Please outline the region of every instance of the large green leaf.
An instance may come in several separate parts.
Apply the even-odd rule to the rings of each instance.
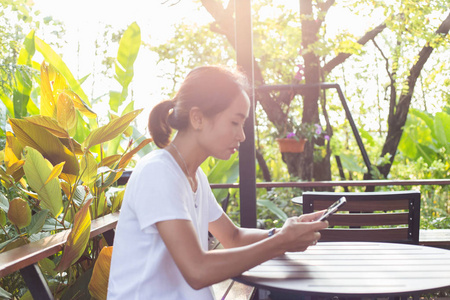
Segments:
[[[68,131],[71,131],[76,125],[77,120],[77,116],[74,104],[70,97],[65,93],[60,93],[57,99],[57,120],[59,125]]]
[[[64,271],[68,268],[80,258],[84,251],[89,240],[90,233],[91,219],[89,207],[93,199],[92,197],[91,199],[87,201],[81,209],[75,214],[73,227],[68,237],[63,253],[61,260],[57,267],[56,266],[55,271],[60,272]]]
[[[45,63],[45,61],[41,64],[40,71],[40,80],[41,78],[40,87],[40,111],[41,115],[46,116],[53,118],[56,118],[56,105],[51,84],[52,78],[54,75],[54,70],[52,66]]]
[[[34,41],[35,37],[35,30],[32,30],[26,37],[24,43],[24,47],[21,48],[18,59],[17,60],[17,64],[23,65],[32,66],[32,57],[34,56],[35,52],[35,45]]]
[[[44,128],[57,137],[64,138],[68,138],[70,137],[68,133],[65,129],[60,126],[56,120],[47,116],[39,115],[35,116],[24,118],[28,121],[36,125],[40,126]]]
[[[4,93],[3,89],[0,89],[0,99],[3,103],[7,110],[7,115],[14,117],[14,105],[12,100]]]
[[[435,138],[434,127],[434,119],[432,115],[426,112],[420,111],[416,109],[411,109],[410,114],[411,112],[411,116],[414,116],[420,119],[425,122],[425,123],[430,130],[433,137]]]
[[[87,152],[81,159],[80,166],[81,164],[81,171],[80,169],[81,177],[82,181],[87,185],[95,181],[97,174],[97,163],[93,155],[89,152]]]
[[[122,91],[118,92],[114,91],[110,92],[110,107],[112,110],[117,112],[119,107],[126,99],[128,95],[128,87],[134,75],[133,65],[137,57],[141,42],[141,34],[140,29],[137,23],[132,23],[124,33],[119,43],[119,48],[115,65],[115,77],[122,87]]]
[[[279,218],[281,219],[279,220],[285,221],[288,217],[285,212],[284,212],[271,201],[269,200],[257,200],[257,204],[261,206],[263,206],[267,208]]]
[[[60,183],[58,178],[52,179],[46,185],[45,183],[51,174],[52,168],[51,164],[46,161],[42,155],[36,150],[30,147],[25,147],[25,160],[24,169],[28,184],[38,195],[42,207],[49,210],[54,217],[56,217],[63,211],[62,198],[62,193]]]
[[[142,110],[140,109],[126,114],[118,118],[113,120],[106,125],[96,129],[92,131],[84,142],[83,145],[87,152],[92,146],[106,142],[113,139],[124,132],[132,121],[133,121]]]
[[[9,202],[5,195],[2,193],[0,193],[0,209],[3,211],[7,213],[9,209]]]
[[[450,115],[444,112],[438,112],[435,116],[434,130],[436,135],[436,137],[440,144],[446,147],[447,151],[450,152]]]
[[[19,118],[27,115],[27,108],[32,88],[32,80],[28,72],[25,67],[21,68],[17,68],[15,72],[15,87],[13,92],[14,114],[15,118]],[[34,54],[35,50],[34,43],[34,31],[31,31],[25,39],[24,45],[19,52],[19,56],[17,60],[17,64],[25,66],[32,67],[32,61],[31,59]]]
[[[133,22],[127,29],[124,33],[120,41],[119,46],[115,70],[116,72],[116,78],[125,90],[131,81],[134,74],[133,69],[133,65],[137,57],[139,50],[141,42],[141,34],[140,29],[136,22]]]
[[[27,228],[27,231],[30,236],[37,233],[41,231],[44,225],[49,212],[49,210],[45,209],[35,213],[32,217],[31,222]]]
[[[237,152],[232,155],[230,159],[226,160],[217,160],[213,167],[208,173],[208,181],[212,183],[235,183],[239,175],[239,165],[238,154]],[[226,197],[228,193],[228,189],[215,189],[213,192],[216,198],[216,199],[220,200]]]
[[[71,89],[77,94],[79,95],[81,99],[89,105],[88,98],[82,89],[79,82],[75,79],[71,72],[60,56],[47,44],[44,41],[37,37],[35,37],[35,42],[36,48],[44,57],[46,61],[52,65],[63,75]]]
[[[42,154],[44,158],[48,159],[54,166],[62,162],[65,162],[63,173],[79,176],[79,168],[78,161],[74,154],[66,147],[62,144],[58,138],[39,125],[34,124],[26,120],[13,119],[9,119],[13,131],[19,141],[24,147],[27,146],[34,148]]]
[[[32,84],[31,79],[27,73],[28,72],[18,69],[17,69],[15,73],[15,80],[16,84],[13,93],[14,113],[15,117],[19,118],[27,115],[27,106],[30,99],[31,88]]]
[[[110,96],[109,104],[110,108],[115,112],[118,112],[118,109],[121,104],[125,99],[122,99],[121,97],[121,93],[116,91],[109,91],[109,98]]]

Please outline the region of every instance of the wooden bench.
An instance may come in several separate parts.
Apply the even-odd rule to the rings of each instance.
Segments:
[[[421,229],[419,235],[419,244],[422,245],[443,248],[450,249],[450,229]]]
[[[419,229],[419,239],[418,243],[421,245],[436,247],[450,249],[450,229]],[[303,196],[298,196],[300,197],[295,197],[291,199],[292,202],[299,205],[303,205]]]
[[[70,230],[65,230],[37,241],[10,250],[0,254],[0,278],[8,275],[19,270],[34,299],[45,300],[53,300],[54,298],[38,265],[39,261],[52,255],[62,250],[67,240]],[[217,300],[222,299],[240,299],[245,300],[250,299],[254,296],[255,292],[254,288],[234,281],[230,279],[212,286]],[[108,244],[112,246],[114,238],[114,230],[117,224],[119,216],[119,211],[96,219],[91,222],[90,238],[103,234]],[[216,248],[219,244],[212,240],[210,247]]]

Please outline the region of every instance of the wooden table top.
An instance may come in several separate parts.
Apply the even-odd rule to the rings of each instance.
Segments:
[[[323,242],[311,247],[307,251],[299,253],[288,253],[283,256],[272,259],[244,273],[235,279],[243,283],[260,287],[271,290],[283,290],[308,295],[351,296],[373,296],[418,295],[425,292],[443,289],[450,287],[450,250],[415,245],[386,243],[362,242]]]

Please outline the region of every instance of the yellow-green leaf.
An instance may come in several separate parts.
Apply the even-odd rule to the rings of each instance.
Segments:
[[[68,133],[64,128],[60,126],[56,120],[47,116],[37,115],[36,116],[26,117],[25,119],[31,123],[42,127],[57,137],[62,138],[69,138],[69,134]]]
[[[75,92],[68,90],[67,89],[64,93],[72,100],[75,107],[77,109],[87,117],[92,119],[97,117],[97,114],[80,98]]]
[[[107,247],[103,247],[95,263],[92,275],[90,282],[88,286],[89,291],[92,297],[97,300],[106,300],[107,295],[107,291],[109,279],[110,269],[113,246],[109,246]]]
[[[9,203],[8,218],[11,223],[15,225],[20,228],[23,228],[29,225],[31,221],[31,210],[26,200],[25,200],[21,198],[15,198]]]
[[[41,85],[40,83],[41,90],[40,109],[41,115],[46,116],[53,118],[56,118],[56,103],[55,103],[52,89],[51,84],[53,78],[52,69],[45,61],[41,65]]]
[[[24,46],[20,50],[19,56],[17,60],[17,64],[19,65],[23,65],[32,66],[32,58],[35,53],[34,39],[35,37],[35,31],[34,29],[30,31],[30,32],[26,37],[24,42]]]
[[[67,95],[67,94],[63,92],[59,94],[57,102],[57,120],[59,125],[63,128],[69,131],[76,126],[77,118],[77,117],[74,105],[71,99]]]
[[[54,68],[55,72],[55,77],[53,85],[53,94],[55,100],[61,92],[62,91],[67,89],[68,87],[66,80],[56,68]]]
[[[102,159],[99,166],[106,166],[111,168],[115,163],[121,159],[121,155],[117,154],[109,156],[108,156]]]
[[[84,152],[80,143],[79,143],[75,140],[73,138],[67,139],[69,138],[59,138],[60,142],[73,153],[74,153],[77,155],[83,155],[84,153]]]
[[[56,217],[63,211],[61,188],[58,178],[51,179],[47,184],[45,183],[50,176],[52,171],[49,164],[38,151],[30,147],[25,147],[25,159],[24,170],[28,183],[33,190],[37,193],[40,200],[40,205],[44,208],[49,210],[54,217]]]
[[[118,118],[111,121],[106,125],[96,129],[90,133],[86,139],[83,144],[87,152],[92,146],[106,142],[110,140],[123,133],[129,125],[137,116],[143,109],[139,109],[126,114]]]
[[[152,138],[148,138],[143,141],[136,147],[132,150],[123,156],[120,161],[118,167],[121,168],[125,168],[130,162],[133,156],[144,147],[153,141],[153,139]]]
[[[125,189],[122,190],[117,192],[111,199],[112,204],[111,211],[113,213],[119,210],[121,207],[123,200]]]
[[[63,253],[61,260],[57,267],[56,266],[55,271],[60,272],[64,271],[68,268],[80,258],[84,251],[89,240],[90,234],[91,218],[89,208],[93,198],[89,199],[81,209],[75,214],[73,227],[68,237]]]
[[[71,151],[62,144],[58,138],[42,127],[23,119],[9,119],[13,131],[19,141],[24,147],[28,146],[33,148],[40,152],[45,159],[49,160],[54,165],[65,162],[63,173],[79,176],[79,167],[77,158]]]
[[[14,164],[19,161],[21,160],[22,145],[21,145],[11,132],[6,132],[6,140],[5,149],[4,156],[5,154],[4,160],[6,167],[9,168]]]
[[[49,182],[54,179],[57,179],[60,174],[61,174],[63,167],[65,163],[66,162],[63,162],[53,167],[50,174],[48,178],[44,184],[45,185]]]
[[[8,174],[1,168],[0,169],[0,179],[2,180],[2,184],[5,185],[6,188],[9,188],[14,182],[14,180],[12,176]]]
[[[35,36],[35,42],[36,50],[40,52],[44,56],[45,60],[55,67],[59,73],[63,75],[71,89],[73,91],[79,95],[81,99],[89,105],[87,96],[82,89],[80,84],[75,78],[65,63],[62,59],[60,55],[59,55],[47,44],[42,40]]]
[[[101,190],[104,190],[115,182],[120,178],[122,174],[124,169],[130,162],[133,156],[144,147],[148,144],[154,140],[150,138],[143,141],[135,148],[131,151],[125,154],[120,160],[116,168],[115,168],[117,172],[111,172],[101,187]]]
[[[93,155],[89,152],[87,152],[81,159],[80,168],[81,166],[80,172],[82,181],[87,185],[88,185],[95,181],[97,174],[97,163]]]

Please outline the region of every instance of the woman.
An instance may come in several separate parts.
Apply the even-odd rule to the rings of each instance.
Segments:
[[[213,299],[210,285],[238,275],[267,260],[289,251],[302,251],[315,244],[320,237],[319,231],[327,226],[327,222],[314,222],[322,212],[288,219],[278,232],[264,230],[239,228],[234,225],[215,200],[206,177],[199,166],[209,156],[226,160],[236,151],[245,138],[243,130],[244,123],[249,113],[250,102],[245,90],[246,85],[243,74],[213,65],[194,69],[188,75],[173,100],[164,101],[153,108],[149,120],[149,130],[157,146],[163,149],[151,152],[138,163],[128,183],[116,232],[109,284],[108,299]],[[208,252],[208,231],[212,233],[226,249]],[[178,130],[175,138],[170,142],[172,129]]]

